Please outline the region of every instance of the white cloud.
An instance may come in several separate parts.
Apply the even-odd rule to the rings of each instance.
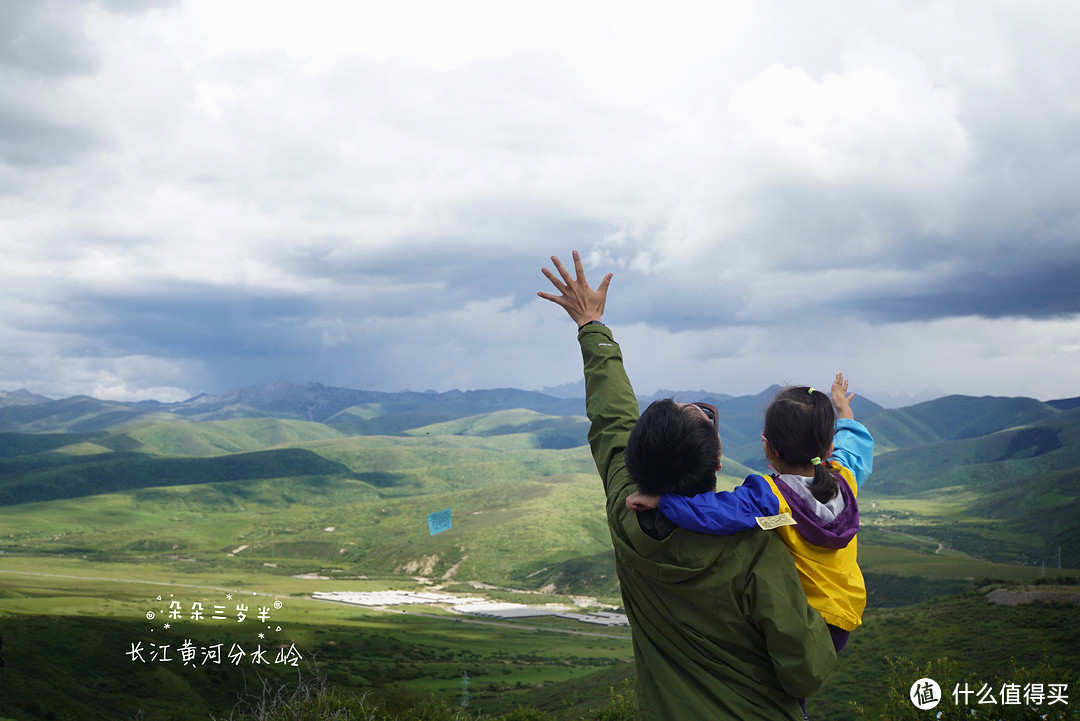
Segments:
[[[951,91],[936,83],[923,62],[912,54],[885,47],[870,45],[842,53],[840,73],[827,73],[818,81],[802,69],[774,64],[733,89],[728,106],[735,126],[734,135],[740,156],[760,174],[807,176],[826,183],[849,181],[870,182],[901,190],[910,186],[951,184],[962,170],[970,153],[965,132],[957,117],[959,107]]]
[[[493,2],[364,4],[192,0],[119,15],[111,5],[57,2],[20,20],[40,37],[69,38],[70,53],[29,52],[0,36],[0,193],[0,307],[6,309],[9,383],[119,394],[211,390],[242,380],[320,380],[381,389],[557,385],[577,374],[575,351],[567,362],[528,338],[552,324],[526,300],[544,284],[538,267],[578,246],[592,272],[616,271],[617,319],[633,343],[666,352],[642,361],[643,382],[670,386],[663,373],[733,379],[747,393],[791,375],[780,338],[802,339],[805,328],[843,329],[868,342],[857,350],[818,352],[823,367],[845,357],[891,392],[925,388],[909,358],[912,328],[949,357],[956,389],[1001,384],[996,373],[1055,364],[1040,393],[1074,396],[1070,331],[1080,294],[1061,280],[1080,267],[1074,248],[1080,217],[1074,191],[1080,172],[1080,59],[1067,29],[1080,13],[1072,4],[854,2],[833,0],[813,5],[681,2],[658,7],[560,2],[531,6]],[[985,355],[981,334],[1018,333],[1032,342],[1001,344],[1004,360]],[[402,323],[424,334],[423,352],[395,334]],[[1037,334],[1060,341],[1052,354]]]
[[[672,333],[642,324],[615,325],[613,331],[623,350],[627,371],[639,394],[649,395],[659,389],[702,389],[735,395],[754,394],[773,384],[827,385],[836,372],[843,372],[852,382],[854,391],[873,400],[876,395],[916,394],[928,388],[969,395],[1021,396],[1048,399],[1078,396],[1075,379],[1080,373],[1080,317],[1056,320],[958,318],[878,326],[850,321],[824,322],[818,327],[773,326],[768,328],[713,329]]]

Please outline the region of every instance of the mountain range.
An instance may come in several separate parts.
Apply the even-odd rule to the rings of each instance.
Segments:
[[[521,418],[499,424],[497,416],[482,423],[460,424],[456,430],[438,429],[453,435],[496,435],[557,429],[560,433],[585,424],[583,397],[562,397],[511,388],[444,392],[384,392],[357,390],[312,383],[300,385],[281,382],[247,387],[216,396],[204,394],[176,403],[107,401],[81,395],[55,400],[24,391],[0,392],[0,433],[34,434],[115,432],[121,429],[152,424],[177,424],[181,426],[246,419],[271,419],[319,424],[341,436],[378,435],[413,435],[418,428],[521,409],[536,414],[523,428]],[[949,396],[902,408],[888,409],[857,395],[852,405],[856,417],[874,433],[877,455],[922,445],[978,438],[1013,429],[1029,429],[1010,440],[1009,458],[1029,452],[1039,455],[1062,445],[1064,441],[1052,430],[1033,431],[1030,427],[1065,426],[1080,420],[1080,397],[1044,402],[1029,398]],[[778,390],[775,385],[755,395],[738,397],[706,391],[661,391],[649,397],[639,396],[641,408],[659,398],[670,397],[683,402],[694,400],[709,402],[718,407],[725,454],[742,464],[760,460],[759,434],[765,408]],[[584,432],[576,436],[539,444],[543,447],[571,447],[584,444]]]
[[[391,393],[337,388],[315,383],[301,385],[279,383],[240,389],[218,396],[200,395],[179,403],[106,401],[84,396],[53,400],[22,391],[0,394],[0,506],[147,487],[282,478],[333,478],[361,482],[383,494],[400,494],[409,483],[408,462],[371,460],[378,455],[349,450],[348,461],[339,447],[351,438],[400,438],[423,444],[423,438],[490,438],[520,448],[543,450],[573,449],[584,445],[588,426],[582,398],[559,398],[543,393],[513,389]],[[873,495],[927,499],[951,494],[962,522],[942,528],[961,546],[984,548],[986,534],[971,532],[972,517],[988,523],[1007,522],[1012,532],[1026,534],[1033,545],[1080,543],[1080,457],[1080,397],[1041,402],[1030,398],[952,396],[891,410],[857,395],[852,409],[875,437],[875,469],[867,489]],[[719,409],[727,473],[736,483],[750,469],[764,469],[759,436],[764,409],[775,394],[775,386],[752,396],[732,396],[704,391],[666,391],[638,401],[643,406],[658,396],[711,402]],[[1025,554],[1015,543],[1007,555],[1012,561]]]
[[[436,583],[453,593],[474,594],[480,581],[496,601],[564,603],[584,596],[618,604],[618,586],[600,486],[587,448],[583,398],[569,387],[542,393],[514,390],[388,393],[280,383],[174,403],[105,401],[85,396],[54,400],[23,391],[0,394],[0,602],[7,668],[22,689],[61,689],[62,693],[24,692],[28,700],[57,699],[56,712],[16,716],[29,719],[80,716],[62,703],[116,709],[118,694],[159,695],[171,710],[196,707],[208,684],[161,671],[132,692],[132,664],[116,651],[145,632],[147,591],[116,585],[125,577],[197,598],[195,589],[240,588],[301,596],[317,588],[375,588]],[[875,437],[874,471],[859,495],[859,556],[867,586],[868,610],[851,655],[817,706],[828,719],[850,718],[850,698],[885,698],[886,657],[908,656],[921,664],[946,653],[986,679],[990,668],[1034,667],[1049,651],[1063,668],[1075,655],[1074,606],[998,607],[974,589],[1038,579],[1059,558],[1067,575],[1080,566],[1080,397],[1043,402],[1028,398],[948,396],[894,410],[856,396],[853,411]],[[322,622],[308,614],[288,625],[301,647],[336,672],[335,683],[366,689],[375,677],[398,683],[456,677],[461,663],[494,696],[532,687],[542,658],[576,680],[588,675],[586,652],[568,645],[579,640],[594,650],[597,637],[528,635],[568,650],[566,659],[527,645],[527,662],[513,666],[506,635],[481,638],[479,627],[397,613],[366,620],[361,612],[333,607]],[[751,470],[765,470],[759,437],[764,410],[777,388],[739,397],[705,391],[664,391],[638,400],[643,406],[658,396],[711,402],[720,412],[725,460],[718,484],[735,485]],[[387,618],[425,624],[405,641],[391,636]],[[432,535],[427,514],[453,509],[452,530]],[[537,692],[571,696],[570,686],[537,687]],[[604,662],[612,673],[629,667],[615,655]],[[195,671],[224,689],[235,680]],[[591,680],[601,696],[611,685],[604,675]],[[492,646],[490,666],[480,664],[482,645]],[[912,676],[905,674],[899,698],[904,699]]]
[[[583,412],[583,400],[552,397],[543,393],[510,389],[437,392],[377,392],[326,386],[318,383],[301,384],[279,383],[252,386],[217,396],[202,394],[181,402],[165,403],[154,401],[129,402],[105,401],[85,396],[54,400],[22,391],[0,394],[0,432],[80,432],[101,431],[132,423],[167,420],[204,422],[244,418],[277,418],[322,423],[356,434],[394,434],[409,428],[475,414],[515,408],[525,408],[550,415],[570,415]]]

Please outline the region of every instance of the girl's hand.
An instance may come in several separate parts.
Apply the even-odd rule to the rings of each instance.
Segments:
[[[854,394],[848,394],[848,381],[844,378],[842,373],[837,373],[831,388],[831,399],[839,418],[854,419],[854,415],[849,403],[853,399]]]
[[[638,491],[628,496],[626,500],[627,509],[642,511],[656,509],[658,508],[660,495],[648,495]]]

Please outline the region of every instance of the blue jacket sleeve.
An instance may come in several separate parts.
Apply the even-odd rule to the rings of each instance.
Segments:
[[[757,527],[756,517],[776,515],[779,511],[779,503],[769,484],[760,476],[750,475],[743,484],[729,492],[705,493],[690,497],[671,494],[662,495],[659,504],[660,511],[676,525],[689,530],[716,535],[728,535]]]
[[[834,451],[830,458],[837,461],[853,472],[859,489],[872,472],[874,441],[868,430],[860,423],[852,419],[837,419],[835,426],[834,443]]]

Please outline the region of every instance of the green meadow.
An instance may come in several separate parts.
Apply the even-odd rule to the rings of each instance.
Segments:
[[[144,618],[147,611],[167,610],[155,597],[180,599],[186,614],[193,603],[225,605],[225,594],[268,605],[280,599],[284,609],[270,621],[283,632],[270,634],[274,650],[292,644],[338,688],[361,691],[398,685],[432,691],[452,701],[468,690],[471,708],[500,714],[520,704],[542,704],[570,719],[601,703],[611,687],[632,676],[629,632],[560,620],[496,622],[404,607],[383,611],[310,600],[315,591],[425,589],[437,584],[459,593],[478,592],[465,582],[491,580],[457,571],[447,580],[433,574],[425,584],[382,560],[425,559],[442,551],[419,542],[452,541],[456,560],[487,544],[497,527],[464,518],[446,533],[397,542],[396,547],[413,549],[403,557],[382,549],[372,567],[353,563],[308,541],[307,554],[272,561],[278,536],[265,531],[266,550],[245,559],[245,550],[230,556],[244,541],[259,539],[241,520],[252,511],[266,530],[280,525],[286,535],[327,534],[317,507],[295,501],[275,510],[273,503],[210,514],[200,488],[167,488],[149,502],[142,491],[3,508],[3,528],[11,529],[0,564],[0,621],[3,625],[6,689],[18,683],[27,704],[4,711],[14,718],[117,718],[94,709],[111,708],[150,718],[201,718],[228,710],[259,676],[278,684],[315,668],[186,667],[176,664],[140,664],[125,657],[132,642],[181,644],[189,636],[196,645],[255,643],[255,625],[187,619],[168,631]],[[868,614],[841,661],[837,675],[817,701],[819,718],[850,718],[852,700],[868,708],[885,695],[890,658],[913,658],[926,663],[945,655],[999,677],[1009,674],[1011,662],[1035,664],[1045,655],[1078,669],[1075,607],[1056,605],[996,606],[971,588],[982,577],[1016,585],[1037,579],[1038,569],[973,558],[957,551],[938,552],[938,541],[891,530],[882,520],[883,543],[868,536],[862,543],[862,564],[874,600],[875,583],[894,592]],[[515,521],[510,517],[495,549],[475,568],[502,567],[499,577],[526,582],[528,574],[506,561],[515,556],[526,569],[537,565],[514,537]],[[619,603],[618,596],[594,588],[535,589],[503,587],[492,596],[526,603],[573,602],[568,594],[599,590],[598,602]],[[599,493],[589,493],[592,477],[556,478],[544,499],[559,500],[561,491],[592,499],[592,514],[599,514]],[[364,512],[410,515],[405,499],[385,499],[378,509],[365,500],[338,509],[344,516]],[[575,539],[592,551],[597,565],[611,566],[604,544],[580,518]],[[58,674],[87,695],[50,696],[36,679]],[[160,551],[140,541],[161,536],[163,520],[187,529]],[[932,527],[948,509],[936,506],[934,516],[918,517],[910,504],[902,528],[921,521]],[[348,539],[374,549],[375,540],[357,532]],[[441,498],[458,507],[470,491]],[[78,636],[85,653],[72,653],[70,637]],[[176,697],[191,694],[182,713],[176,709]],[[326,579],[294,578],[298,573],[318,573]],[[77,552],[101,545],[99,556]],[[921,591],[938,596],[928,602]]]
[[[581,418],[545,416],[533,411],[502,411],[406,428],[401,435],[349,436],[339,427],[297,420],[239,418],[198,423],[161,419],[87,433],[0,433],[0,437],[0,629],[0,719],[204,719],[223,716],[264,684],[282,684],[304,675],[323,674],[335,688],[358,693],[409,688],[456,703],[467,693],[470,710],[496,714],[529,704],[567,721],[585,718],[633,675],[629,631],[549,618],[496,621],[414,606],[380,610],[313,600],[315,591],[438,590],[529,604],[557,603],[580,609],[617,608],[620,602],[598,479],[582,440]],[[884,425],[892,435],[861,500],[860,562],[868,584],[868,611],[825,691],[811,701],[815,719],[855,719],[854,701],[870,719],[902,682],[894,671],[948,661],[960,675],[1005,681],[1025,669],[1049,668],[1047,682],[1080,683],[1080,616],[1068,583],[1080,570],[1056,567],[1056,546],[1064,542],[1068,562],[1076,522],[1066,512],[1077,505],[1072,425],[1054,416],[1055,430],[995,429],[986,437],[943,440],[926,419],[912,410]],[[216,645],[301,654],[298,666],[199,657]],[[988,588],[1045,590],[1036,602],[1007,607],[987,600]],[[176,654],[187,639],[198,651],[192,663],[149,661],[150,646]],[[749,469],[736,459],[725,459],[720,489],[736,485]],[[395,424],[375,407],[354,407],[338,417]],[[431,536],[426,515],[451,508],[453,528]],[[906,447],[918,433],[931,438],[930,445]],[[183,612],[165,628],[172,600]],[[201,604],[205,618],[191,619],[192,605]],[[83,404],[77,406],[77,423],[88,424]],[[254,618],[258,608],[271,609],[264,623]],[[238,620],[237,604],[247,605],[247,619]],[[133,644],[141,644],[143,658],[132,658]],[[218,606],[225,619],[206,618]]]

